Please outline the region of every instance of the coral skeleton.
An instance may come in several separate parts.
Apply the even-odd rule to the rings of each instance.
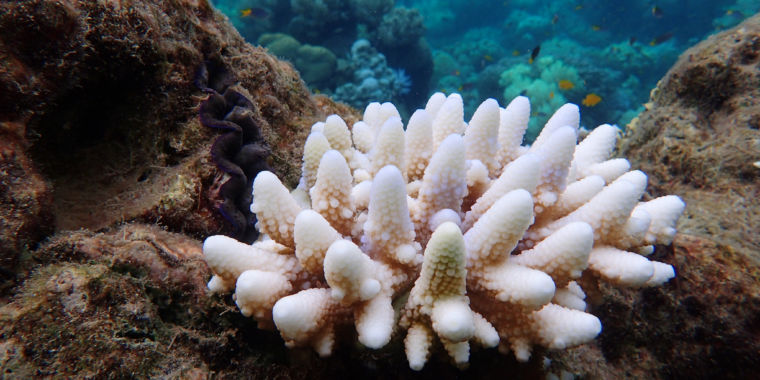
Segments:
[[[532,146],[520,145],[529,120],[530,102],[519,96],[504,108],[491,98],[483,102],[468,122],[464,122],[462,96],[435,93],[424,109],[415,111],[405,128],[393,104],[369,103],[362,119],[350,128],[336,115],[314,125],[304,148],[303,175],[299,187],[290,192],[272,172],[262,172],[254,179],[252,211],[256,214],[262,238],[249,245],[224,236],[209,236],[202,249],[214,275],[208,285],[211,292],[235,292],[234,298],[242,313],[255,319],[260,327],[277,329],[289,347],[306,346],[327,357],[341,340],[357,339],[362,345],[377,350],[396,337],[403,339],[410,368],[420,370],[432,353],[442,348],[458,366],[467,366],[471,343],[513,353],[518,360],[527,362],[535,345],[557,350],[591,341],[601,332],[601,320],[586,311],[581,276],[631,287],[659,286],[675,276],[673,266],[646,258],[656,244],[670,244],[676,232],[675,225],[685,206],[676,195],[641,201],[648,180],[643,172],[632,170],[626,159],[610,158],[619,131],[613,125],[600,125],[578,144],[579,109],[567,103],[552,116]]]

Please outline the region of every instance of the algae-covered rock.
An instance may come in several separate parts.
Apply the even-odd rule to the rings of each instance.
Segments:
[[[206,96],[196,85],[201,65],[213,61],[210,77],[228,76],[256,104],[252,114],[272,152],[269,164],[293,186],[299,178],[300,148],[312,123],[335,111],[319,108],[293,67],[248,44],[206,0],[171,2],[153,0],[112,2],[31,0],[3,3],[0,8],[0,124],[14,127],[19,140],[16,157],[29,156],[28,169],[17,178],[42,178],[48,181],[56,197],[48,208],[58,229],[103,228],[126,219],[161,223],[172,229],[202,236],[229,229],[228,222],[217,213],[212,187],[224,177],[211,161],[209,146],[219,132],[199,125],[197,104]],[[45,193],[33,201],[42,204]],[[40,214],[29,208],[29,214]]]
[[[632,164],[648,173],[650,183],[656,194],[675,193],[682,197],[687,205],[684,217],[679,220],[679,231],[704,237],[728,246],[750,258],[756,265],[760,265],[760,209],[760,168],[754,163],[760,161],[760,15],[756,15],[733,29],[710,37],[685,52],[652,92],[650,101],[643,112],[629,126],[621,147],[622,154],[632,158]]]

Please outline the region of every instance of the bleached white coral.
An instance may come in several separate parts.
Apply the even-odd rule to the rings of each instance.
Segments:
[[[276,327],[288,346],[310,346],[322,356],[330,354],[348,325],[355,328],[360,343],[374,349],[385,346],[394,336],[404,337],[406,353],[411,369],[422,369],[437,340],[457,365],[467,364],[471,343],[513,352],[519,360],[528,360],[535,344],[556,350],[590,341],[602,330],[600,320],[585,311],[585,295],[577,280],[588,275],[623,286],[656,286],[675,276],[672,266],[647,259],[654,244],[671,244],[684,204],[676,195],[640,202],[648,181],[645,174],[631,169],[627,159],[610,159],[618,133],[614,126],[602,125],[577,144],[579,118],[578,106],[567,104],[555,113],[531,147],[521,145],[531,111],[527,97],[519,97],[502,109],[494,99],[485,100],[468,123],[464,121],[461,96],[433,94],[424,110],[415,111],[405,130],[395,107],[389,103],[367,105],[363,120],[353,125],[352,130],[336,115],[314,126],[305,146],[302,181],[291,195],[273,173],[263,172],[254,180],[252,208],[264,237],[250,246],[222,236],[210,236],[204,244],[205,259],[214,273],[208,287],[215,292],[235,291],[235,299],[242,313],[255,319],[264,327]]]

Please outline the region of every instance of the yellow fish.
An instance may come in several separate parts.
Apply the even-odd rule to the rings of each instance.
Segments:
[[[558,87],[562,90],[569,90],[573,88],[574,88],[574,83],[569,80],[563,79],[558,82]]]
[[[251,7],[246,9],[243,9],[239,12],[241,12],[241,17],[247,17],[251,15],[252,11]]]
[[[582,101],[583,106],[592,107],[598,104],[602,101],[602,98],[598,95],[594,93],[589,93]]]
[[[490,62],[493,61],[493,57],[491,55],[487,54],[486,53],[483,57],[486,61]]]

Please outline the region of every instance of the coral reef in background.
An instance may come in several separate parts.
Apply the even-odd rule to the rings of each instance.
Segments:
[[[350,58],[347,62],[347,66],[342,68],[341,71],[347,73],[351,80],[337,87],[333,96],[336,100],[341,101],[356,107],[362,107],[362,105],[377,99],[396,99],[409,92],[411,85],[410,80],[403,70],[394,70],[388,66],[384,55],[380,53],[365,39],[359,39],[352,45]]]
[[[368,38],[379,51],[385,55],[390,66],[402,69],[409,74],[411,81],[410,91],[399,99],[404,108],[412,110],[421,106],[429,95],[431,79],[434,64],[432,58],[432,53],[425,38],[425,31],[421,16],[416,9],[397,7],[384,15],[382,21],[374,31],[368,31]],[[381,99],[373,99],[374,102]]]
[[[641,110],[650,90],[683,50],[709,33],[732,26],[760,9],[760,3],[744,0],[722,0],[711,2],[691,12],[682,12],[677,1],[663,1],[654,5],[631,0],[623,0],[612,6],[587,6],[576,1],[562,0],[539,4],[532,1],[514,1],[509,3],[486,1],[399,0],[394,2],[385,0],[361,1],[336,0],[313,2],[295,2],[219,0],[215,1],[249,40],[254,41],[263,33],[275,31],[291,34],[300,41],[323,46],[339,57],[346,56],[352,42],[359,38],[367,38],[386,58],[389,66],[404,69],[413,80],[412,91],[399,99],[392,99],[400,108],[413,110],[423,103],[431,91],[456,92],[465,95],[465,109],[470,114],[478,105],[473,99],[494,97],[507,102],[514,94],[502,98],[506,86],[493,81],[495,71],[504,72],[519,64],[527,64],[534,48],[541,46],[539,57],[550,57],[577,71],[580,81],[575,82],[575,91],[562,94],[565,100],[584,106],[582,125],[589,128],[609,121],[621,125],[626,124]],[[313,83],[304,75],[311,88],[327,93],[354,78],[338,76],[327,82]],[[442,52],[456,58],[454,64],[441,67],[432,60],[431,50],[438,55]],[[241,16],[241,9],[265,9],[261,17]],[[582,102],[588,94],[601,97],[601,102],[589,106]],[[534,116],[536,126],[542,125],[551,113],[542,113]],[[534,82],[541,81],[544,73],[534,70],[529,77]],[[298,69],[306,73],[305,65],[296,63]],[[545,83],[542,88],[555,87],[557,83]],[[313,69],[322,71],[321,63]],[[367,103],[357,99],[354,104]],[[529,141],[536,134],[528,134]]]
[[[540,47],[538,58],[550,57],[577,71],[581,82],[574,82],[576,91],[562,94],[567,100],[583,107],[583,125],[588,128],[607,122],[625,125],[640,111],[650,91],[683,50],[716,29],[711,24],[720,29],[732,26],[760,9],[760,2],[725,0],[708,3],[693,12],[681,12],[678,2],[670,1],[653,4],[624,0],[611,5],[590,6],[567,0],[538,3],[531,1],[494,2],[490,1],[474,1],[398,0],[397,5],[418,9],[428,30],[426,39],[431,45],[435,56],[448,55],[445,60],[436,60],[435,73],[430,87],[436,91],[457,92],[465,95],[465,110],[473,112],[478,102],[467,100],[491,97],[506,101],[515,94],[501,98],[506,85],[493,89],[493,71],[505,72],[520,64],[528,64],[535,48]],[[601,97],[601,102],[593,106],[584,106],[581,101],[591,92]],[[534,81],[541,81],[543,73],[534,71],[529,77]],[[534,116],[540,127],[550,114]],[[543,87],[557,86],[557,83],[547,83]]]
[[[422,17],[418,11],[414,9],[400,8],[395,8],[383,15],[382,20],[372,34],[372,41],[381,49],[389,49],[409,46],[417,43],[418,40],[424,37],[425,32]]]
[[[263,35],[258,39],[258,43],[264,47],[271,53],[282,59],[285,59],[294,64],[302,78],[312,87],[318,89],[323,86],[329,86],[333,80],[333,76],[337,67],[337,58],[331,51],[321,46],[316,46],[299,43],[294,37],[280,33],[269,33]]]
[[[536,104],[532,110],[536,115],[541,115],[542,119],[533,118],[529,124],[526,134],[529,141],[533,141],[541,130],[542,126],[541,122],[549,116],[556,109],[567,102],[566,95],[584,93],[584,85],[576,69],[553,57],[547,56],[538,59],[531,64],[517,64],[502,72],[498,83],[504,87],[503,98],[511,99],[521,94],[535,100],[531,103]],[[561,87],[562,81],[567,81],[573,84],[571,89]]]
[[[462,97],[435,93],[424,110],[416,110],[404,129],[398,110],[390,103],[369,103],[362,119],[350,129],[336,114],[314,125],[304,147],[302,179],[292,195],[274,174],[264,171],[254,179],[252,208],[264,237],[250,246],[221,235],[206,238],[202,251],[214,275],[208,285],[211,292],[235,291],[234,298],[242,313],[255,319],[262,328],[276,327],[289,347],[310,346],[321,356],[329,356],[344,338],[342,333],[354,326],[359,342],[371,349],[380,349],[405,330],[405,353],[411,369],[422,370],[437,341],[459,367],[469,363],[470,342],[512,353],[519,361],[528,361],[534,345],[560,350],[590,341],[601,331],[600,321],[586,311],[585,295],[578,282],[582,276],[634,287],[662,285],[676,275],[671,265],[646,259],[656,244],[671,244],[684,202],[670,195],[639,203],[647,184],[646,174],[631,169],[626,159],[609,159],[619,131],[610,125],[599,126],[576,147],[580,116],[576,105],[560,106],[531,147],[520,146],[532,111],[528,99],[518,96],[504,109],[492,98],[480,104],[469,123],[465,124]],[[394,302],[404,306],[394,311]]]
[[[213,2],[227,14],[247,40],[256,41],[266,47],[274,54],[293,63],[311,88],[316,92],[334,94],[344,101],[359,107],[371,100],[396,102],[403,109],[410,110],[420,106],[427,99],[432,71],[432,58],[430,49],[424,39],[424,27],[420,13],[412,9],[394,8],[394,0],[346,0],[277,2],[269,1],[242,2],[238,0]],[[337,90],[342,86],[350,83],[360,86],[353,74],[352,67],[366,65],[363,61],[354,61],[351,49],[355,41],[368,39],[376,49],[387,58],[386,64],[398,72],[401,68],[411,80],[409,90],[402,93],[371,90],[379,95],[397,95],[393,97],[366,98],[366,90],[358,91],[354,88]],[[373,79],[383,82],[387,77],[381,74]]]

